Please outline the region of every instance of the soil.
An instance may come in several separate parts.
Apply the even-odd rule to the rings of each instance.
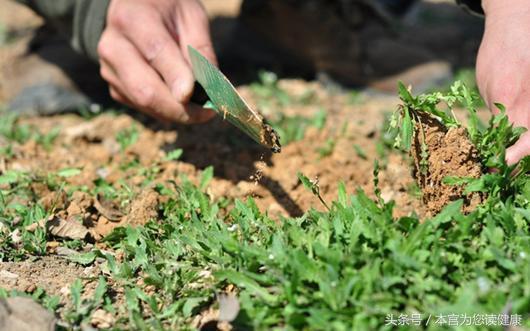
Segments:
[[[47,147],[32,140],[13,147],[13,156],[8,159],[0,157],[0,172],[15,169],[27,171],[38,178],[65,168],[79,168],[81,173],[60,180],[80,189],[67,193],[60,189],[53,190],[41,183],[32,184],[31,189],[44,207],[61,220],[81,221],[90,233],[89,239],[98,247],[105,248],[102,238],[118,226],[144,224],[150,220],[159,220],[158,209],[163,198],[153,189],[156,184],[174,181],[178,186],[185,177],[198,185],[204,168],[214,166],[214,177],[206,190],[212,199],[224,197],[239,199],[253,197],[260,209],[279,222],[283,216],[299,216],[311,208],[325,210],[321,202],[298,181],[297,173],[301,172],[311,179],[318,178],[321,196],[328,204],[336,199],[339,183],[344,182],[349,194],[360,188],[374,198],[373,169],[375,159],[380,162],[379,187],[384,201],[396,201],[395,216],[400,217],[415,213],[422,217],[439,211],[443,203],[461,195],[461,188],[444,186],[440,180],[447,174],[473,176],[481,174],[472,164],[477,155],[460,130],[444,130],[428,127],[429,162],[431,171],[425,176],[417,173],[414,179],[407,156],[389,152],[382,144],[384,119],[398,104],[398,98],[369,92],[355,98],[346,93],[338,93],[334,86],[294,79],[281,79],[278,85],[295,100],[310,95],[310,102],[296,102],[280,107],[272,95],[270,105],[262,105],[248,84],[237,88],[252,107],[258,107],[267,118],[273,118],[281,112],[285,115],[311,117],[323,109],[328,116],[323,129],[308,127],[303,139],[282,145],[282,152],[274,154],[254,142],[219,117],[206,124],[191,126],[164,125],[132,112],[103,113],[89,118],[74,114],[23,118],[18,122],[44,134],[59,128],[59,136]],[[71,85],[58,65],[28,53],[28,46],[42,20],[25,8],[7,0],[0,0],[0,22],[16,33],[16,38],[0,48],[0,105],[4,104],[24,86],[37,81],[48,81],[64,85]],[[64,298],[71,283],[76,279],[97,279],[98,267],[82,267],[54,254],[59,242],[49,241],[49,255],[38,259],[0,264],[0,287],[30,292],[37,286]],[[222,15],[234,16],[238,11],[240,0],[221,1],[205,0],[211,16]],[[115,197],[87,194],[102,178],[123,195]],[[128,146],[122,146],[116,136],[128,130],[137,131],[137,140]],[[180,147],[185,152],[178,161],[164,160],[167,153]],[[443,29],[432,40],[443,40],[443,50],[448,49],[446,40],[439,37],[443,31],[454,31],[448,40],[458,40],[459,31]],[[424,192],[423,202],[410,193],[416,187],[416,179]],[[477,200],[472,196],[466,198],[466,210],[472,207]],[[74,70],[87,77],[90,70],[74,66]],[[416,77],[425,77],[425,70],[413,71]],[[473,49],[478,43],[454,49]],[[394,95],[396,77],[390,78]],[[474,57],[455,55],[457,59],[470,59]],[[89,288],[96,285],[86,280],[85,285]],[[214,35],[221,30],[212,29]]]
[[[329,110],[327,124],[321,131],[309,126],[304,139],[287,144],[279,154],[272,154],[220,119],[202,125],[161,130],[156,123],[142,121],[127,114],[103,114],[89,120],[73,114],[23,119],[21,123],[36,127],[44,133],[58,127],[62,130],[49,151],[33,141],[17,146],[14,151],[15,156],[5,161],[5,169],[23,169],[40,175],[66,168],[81,168],[81,174],[63,179],[70,184],[93,189],[95,181],[102,178],[119,189],[127,185],[133,192],[133,198],[123,206],[80,191],[74,192],[69,201],[65,201],[64,192],[51,192],[40,184],[33,189],[45,207],[52,208],[64,219],[81,215],[97,239],[113,228],[127,223],[142,224],[156,217],[157,193],[151,189],[144,190],[138,187],[147,177],[139,174],[138,167],[160,170],[154,177],[154,183],[163,183],[169,180],[178,180],[182,174],[197,184],[204,168],[213,164],[216,173],[207,191],[214,199],[223,196],[235,198],[253,197],[262,210],[274,216],[298,216],[310,208],[323,209],[318,200],[299,183],[296,173],[301,172],[311,178],[319,177],[320,191],[327,202],[335,199],[339,182],[344,182],[351,194],[359,187],[373,193],[372,171],[376,153],[376,144],[381,138],[382,124],[385,111],[395,107],[396,99],[369,101],[360,105],[349,104],[347,96],[330,94],[319,84],[295,80],[284,80],[279,85],[293,93],[298,90],[313,91],[316,97],[312,105],[293,105],[284,111],[289,115],[313,116],[322,106]],[[421,210],[419,202],[409,197],[408,190],[413,182],[406,159],[390,153],[387,166],[380,174],[380,187],[388,201],[392,198],[398,202],[397,215],[405,215],[414,210]],[[116,139],[117,134],[134,126],[138,132],[138,140],[122,152]],[[163,161],[166,153],[176,148],[181,148],[185,151],[180,161]],[[334,146],[326,156],[320,150],[331,137]],[[253,103],[252,92],[246,87],[240,87],[241,92]],[[124,165],[137,161],[138,165],[124,170]],[[361,146],[365,155],[360,156],[354,146]],[[345,123],[345,117],[355,119]]]
[[[436,119],[425,113],[419,113],[420,122],[416,124],[413,143],[411,151],[414,161],[414,175],[423,193],[422,197],[427,213],[431,215],[435,215],[451,202],[460,199],[464,198],[463,212],[469,212],[475,209],[477,205],[483,202],[483,196],[478,192],[464,194],[465,185],[448,185],[442,181],[447,177],[458,177],[479,178],[482,174],[482,167],[479,161],[479,153],[469,139],[465,128],[446,128]],[[422,167],[421,147],[424,142],[428,150],[427,165]]]
[[[97,277],[99,270],[94,267],[82,267],[61,257],[50,255],[36,259],[32,259],[21,262],[0,262],[0,288],[14,289],[31,293],[39,287],[44,289],[51,295],[57,295],[64,298],[69,294],[69,286],[78,278],[87,278]]]

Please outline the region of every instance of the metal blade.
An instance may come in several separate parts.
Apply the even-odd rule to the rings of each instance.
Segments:
[[[214,109],[219,115],[244,132],[258,143],[269,148],[274,152],[280,152],[281,148],[278,135],[271,126],[266,123],[263,116],[256,111],[250,108],[238,93],[235,88],[227,78],[212,64],[193,47],[188,46],[193,72],[196,79],[204,89],[211,101],[215,105]]]

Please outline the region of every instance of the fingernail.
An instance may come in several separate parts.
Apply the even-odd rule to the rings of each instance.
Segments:
[[[172,89],[172,93],[175,98],[180,102],[186,102],[191,96],[193,89],[193,84],[194,84],[193,80],[187,79],[178,79],[173,85]]]

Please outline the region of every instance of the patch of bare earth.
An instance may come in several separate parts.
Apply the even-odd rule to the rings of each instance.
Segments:
[[[377,156],[376,145],[381,138],[384,113],[395,108],[395,99],[372,100],[361,104],[351,104],[346,96],[329,94],[318,84],[295,81],[281,81],[282,87],[295,90],[313,91],[317,98],[309,105],[294,105],[282,110],[289,115],[312,116],[321,109],[327,110],[327,125],[322,129],[307,127],[305,138],[284,146],[280,154],[273,154],[257,145],[219,118],[207,124],[188,127],[178,127],[168,130],[140,122],[125,114],[119,115],[104,114],[90,120],[73,115],[66,115],[24,119],[23,123],[36,126],[44,133],[58,127],[62,130],[50,151],[33,141],[15,147],[13,158],[3,160],[6,169],[16,169],[42,175],[69,167],[81,169],[81,174],[64,179],[66,184],[92,189],[98,180],[105,180],[118,191],[131,190],[130,196],[120,201],[103,201],[99,197],[76,191],[68,200],[62,192],[51,192],[43,184],[33,189],[45,207],[52,208],[65,219],[75,216],[90,228],[96,239],[109,233],[113,228],[127,224],[143,224],[150,219],[156,219],[159,198],[152,188],[157,183],[167,184],[170,179],[179,182],[182,174],[198,184],[203,168],[214,165],[215,175],[207,191],[214,199],[222,196],[242,199],[252,196],[262,210],[274,217],[281,215],[297,216],[310,208],[324,209],[319,201],[299,183],[296,173],[301,172],[312,179],[318,177],[321,193],[326,201],[336,199],[339,182],[344,182],[350,194],[360,187],[373,196],[373,164]],[[380,174],[380,188],[386,200],[397,200],[396,217],[421,209],[419,201],[409,196],[409,189],[414,182],[410,174],[407,160],[397,154],[389,154]],[[117,133],[133,127],[138,131],[138,140],[122,152],[117,141]],[[175,148],[181,148],[185,151],[180,161],[165,161],[164,155]],[[152,183],[146,187],[142,184],[147,180],[149,170],[157,169],[151,176]],[[250,91],[242,88],[252,102]],[[135,166],[127,167],[133,161]]]
[[[417,123],[411,152],[414,160],[414,175],[423,193],[422,197],[428,214],[435,215],[451,202],[460,199],[464,199],[463,212],[469,212],[475,209],[477,205],[483,202],[483,196],[479,192],[464,193],[465,185],[451,185],[443,183],[445,177],[458,177],[479,178],[482,174],[482,170],[477,149],[470,141],[465,128],[446,128],[437,120],[427,114],[419,113],[421,125]],[[428,151],[427,163],[422,166],[422,143],[426,144]]]
[[[9,290],[13,289],[26,292],[31,293],[39,287],[45,289],[48,294],[66,297],[69,293],[69,287],[76,279],[81,277],[88,278],[95,277],[99,271],[93,267],[84,267],[60,257],[51,255],[35,259],[31,259],[20,262],[0,262],[0,287]]]

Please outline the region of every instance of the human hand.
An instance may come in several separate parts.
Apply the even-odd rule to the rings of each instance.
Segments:
[[[501,0],[482,0],[482,4],[486,17],[484,34],[477,59],[477,80],[480,91],[490,109],[495,110],[495,103],[501,103],[506,106],[509,119],[517,126],[523,126],[530,130],[530,0],[512,0],[508,2]],[[514,164],[527,155],[530,155],[530,132],[526,131],[516,143],[507,150],[506,159],[508,164]]]
[[[194,86],[194,79],[186,46],[190,45],[197,49],[213,63],[217,63],[210,36],[208,18],[199,0],[111,0],[108,10],[106,26],[98,45],[101,76],[109,83],[111,97],[117,101],[131,106],[159,119],[185,123],[194,123],[203,122],[213,117],[214,113],[195,104],[189,102]]]

